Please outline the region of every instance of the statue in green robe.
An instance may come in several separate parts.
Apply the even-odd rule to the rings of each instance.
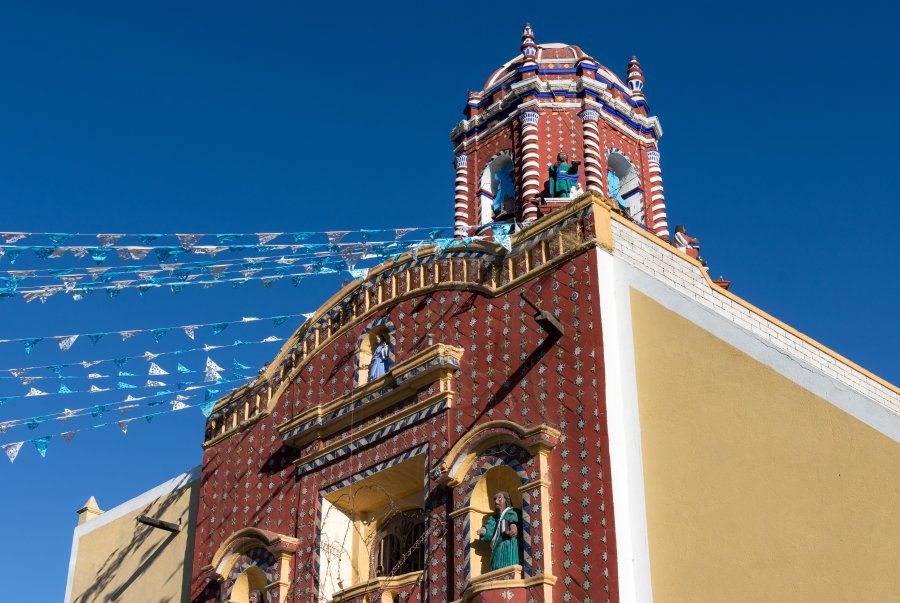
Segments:
[[[488,518],[486,525],[477,531],[477,535],[483,540],[491,542],[491,569],[495,570],[514,565],[520,564],[518,534],[519,517],[512,505],[511,498],[507,492],[499,492],[494,496],[495,510]]]
[[[570,165],[566,152],[560,152],[557,157],[557,164],[548,164],[549,174],[549,192],[551,198],[568,198],[573,187],[578,186],[578,168],[582,162],[575,160]]]

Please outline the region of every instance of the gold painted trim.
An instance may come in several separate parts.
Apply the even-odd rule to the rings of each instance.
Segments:
[[[346,436],[324,447],[294,461],[293,464],[300,467],[347,445],[380,429],[402,420],[422,410],[446,400],[448,401],[448,409],[452,407],[453,396],[451,392],[440,392],[418,403],[389,416],[363,429]]]
[[[352,586],[341,591],[336,592],[332,596],[331,602],[336,603],[364,595],[374,591],[398,588],[412,584],[419,580],[423,576],[423,571],[419,571],[394,577],[378,578],[373,578],[364,583]]]
[[[478,594],[486,591],[516,588],[528,588],[539,585],[545,585],[545,595],[549,594],[548,589],[557,583],[557,577],[551,574],[541,574],[525,578],[519,578],[502,580],[495,578],[510,573],[511,569],[521,577],[522,569],[521,564],[490,571],[472,579],[466,588],[462,598],[453,603],[466,603]]]
[[[523,441],[538,436],[545,436],[552,440],[558,439],[561,433],[551,426],[544,424],[525,427],[509,420],[498,420],[484,423],[469,431],[449,450],[441,464],[442,472],[448,472],[447,478],[451,487],[455,487],[460,484],[477,456],[483,450],[495,444],[502,442],[511,442],[521,445],[532,455],[537,455],[543,450],[553,449],[554,445],[540,440],[527,444]],[[500,429],[506,432],[483,437],[484,432],[492,429]]]
[[[393,381],[431,361],[441,358],[453,358],[459,361],[465,352],[462,348],[441,344],[437,344],[398,364],[388,374],[376,380],[356,388],[347,394],[325,404],[310,409],[276,427],[281,437],[285,439],[285,434],[309,421],[323,418],[336,411],[353,404],[359,400],[377,392]],[[362,421],[409,396],[411,392],[419,391],[422,385],[436,380],[443,381],[448,380],[457,367],[446,364],[439,364],[428,368],[400,384],[394,389],[370,403],[342,416],[322,425],[306,430],[287,439],[285,443],[295,447],[300,447],[319,438],[324,438],[349,425],[351,420]],[[450,393],[450,387],[442,385],[439,394]]]
[[[249,527],[238,530],[225,539],[213,555],[211,563],[203,567],[201,571],[206,572],[216,571],[225,556],[229,554],[239,554],[252,547],[261,545],[265,548],[279,550],[291,550],[298,545],[299,539],[262,530],[258,528]],[[225,572],[216,572],[223,576],[226,575],[230,569],[230,565]]]

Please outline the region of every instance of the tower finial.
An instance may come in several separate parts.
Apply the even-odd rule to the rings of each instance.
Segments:
[[[534,39],[534,34],[529,22],[526,23],[523,29],[522,38],[521,52],[524,58],[523,65],[536,65],[536,60],[537,48]]]
[[[632,92],[632,96],[638,98],[645,99],[643,88],[645,81],[640,64],[636,56],[632,56],[628,66],[627,84]]]

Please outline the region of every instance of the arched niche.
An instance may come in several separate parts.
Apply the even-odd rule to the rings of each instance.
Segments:
[[[510,151],[503,151],[492,157],[482,172],[479,181],[479,224],[486,224],[494,221],[497,216],[515,213],[516,190],[515,185],[514,165]]]
[[[481,527],[494,509],[493,497],[499,492],[505,492],[509,493],[513,505],[522,521],[523,498],[520,489],[523,484],[520,475],[512,467],[505,465],[498,465],[488,469],[475,483],[470,496],[469,513],[469,523],[474,532]],[[490,565],[491,555],[490,543],[483,541],[474,543],[471,564],[470,578],[474,578],[491,571]],[[519,543],[521,557],[523,546],[522,531],[520,531]]]
[[[607,194],[610,199],[617,201],[633,220],[643,224],[644,218],[643,193],[641,186],[639,173],[633,163],[618,149],[611,149],[607,154]]]
[[[292,574],[292,560],[297,550],[297,539],[258,528],[244,528],[233,533],[223,542],[212,556],[211,563],[202,569],[219,588],[218,600],[228,603],[242,603],[249,602],[250,592],[261,591],[265,602],[283,601],[287,594]]]
[[[250,603],[250,593],[255,591],[262,594],[262,600],[258,603],[263,603],[269,599],[265,596],[267,581],[267,577],[264,571],[260,568],[256,566],[250,566],[235,579],[229,598],[230,603]]]
[[[379,337],[383,337],[388,347],[388,357],[386,363],[386,371],[390,370],[396,363],[395,354],[395,326],[387,317],[376,320],[364,329],[357,343],[356,366],[356,382],[358,386],[368,383],[373,354],[379,343]]]

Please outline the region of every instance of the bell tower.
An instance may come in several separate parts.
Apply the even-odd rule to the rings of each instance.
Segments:
[[[536,44],[531,24],[525,23],[519,55],[495,70],[479,92],[469,92],[463,119],[450,131],[455,155],[455,231],[460,237],[489,222],[514,220],[527,224],[557,209],[588,190],[608,198],[624,214],[663,239],[669,237],[658,145],[662,130],[657,117],[651,116],[644,92],[645,77],[636,56],[629,62],[625,81],[573,44]]]

